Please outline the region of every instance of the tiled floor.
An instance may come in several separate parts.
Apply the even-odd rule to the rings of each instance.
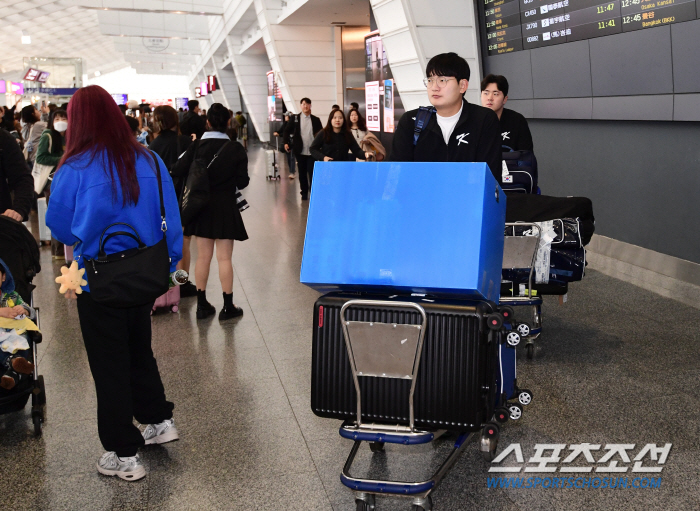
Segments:
[[[98,475],[93,465],[103,451],[97,437],[95,395],[73,303],[59,296],[52,278],[58,270],[46,248],[42,249],[43,272],[35,279],[45,341],[40,347],[40,371],[47,379],[48,417],[42,438],[33,438],[29,411],[0,416],[0,505],[7,510],[101,510],[105,509],[214,510],[355,510],[352,494],[340,484],[339,473],[352,444],[337,435],[338,422],[315,417],[310,410],[311,315],[316,293],[298,283],[307,205],[301,202],[296,181],[267,182],[261,149],[250,150],[252,185],[244,192],[252,208],[243,214],[251,239],[234,247],[235,301],[246,310],[242,319],[221,323],[215,318],[197,322],[194,318],[195,298],[183,299],[179,313],[154,316],[153,345],[169,399],[176,403],[175,416],[182,440],[142,450],[148,476],[134,484]],[[534,454],[534,444],[636,444],[635,455],[645,443],[674,444],[662,473],[660,489],[487,489],[488,467],[472,444],[434,495],[435,510],[699,509],[700,399],[695,392],[700,383],[700,315],[697,310],[591,271],[581,283],[572,285],[567,305],[548,299],[544,308],[544,333],[533,362],[519,358],[519,383],[533,391],[535,398],[520,421],[506,424],[499,444],[520,443],[526,460]],[[388,446],[386,454],[373,454],[365,447],[358,456],[357,471],[399,478],[421,477],[434,469],[451,446],[447,440],[415,448]],[[208,287],[211,300],[218,309],[222,301],[215,262]],[[379,497],[378,510],[411,509],[408,501]]]

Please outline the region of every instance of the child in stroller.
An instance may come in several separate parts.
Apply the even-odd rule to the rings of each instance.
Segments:
[[[37,364],[37,345],[42,341],[39,329],[39,308],[34,308],[32,292],[35,287],[32,283],[33,279],[41,270],[38,243],[29,230],[20,222],[8,217],[0,215],[0,266],[2,270],[0,292],[0,335],[8,339],[7,351],[0,349],[0,394],[0,415],[22,411],[30,397],[32,402],[31,415],[36,436],[41,435],[45,412],[46,396],[43,376],[39,374]],[[16,319],[18,314],[26,316],[22,319]],[[14,331],[17,337],[10,335]]]
[[[33,374],[34,365],[31,361],[30,342],[40,342],[40,333],[34,322],[36,318],[36,313],[33,307],[23,301],[15,289],[14,280],[12,274],[4,261],[0,258],[0,387],[9,390],[15,387],[21,379],[26,378]]]

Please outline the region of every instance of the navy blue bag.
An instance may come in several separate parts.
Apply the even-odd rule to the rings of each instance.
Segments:
[[[538,189],[538,171],[537,160],[533,151],[528,150],[516,151],[508,146],[503,146],[502,158],[508,170],[508,175],[502,177],[500,185],[507,194],[519,193],[536,194]]]

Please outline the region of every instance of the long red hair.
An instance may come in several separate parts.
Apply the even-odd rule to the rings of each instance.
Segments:
[[[111,178],[113,198],[116,201],[118,186],[121,186],[123,206],[138,203],[140,189],[136,172],[136,159],[139,154],[147,155],[146,149],[137,142],[123,114],[110,94],[100,86],[91,85],[78,90],[68,104],[68,128],[66,134],[66,150],[57,168],[73,157],[90,153],[92,162],[99,154],[104,165],[104,171]]]

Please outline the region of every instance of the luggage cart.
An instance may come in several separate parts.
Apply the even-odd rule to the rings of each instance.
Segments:
[[[354,492],[357,511],[375,510],[375,495],[388,495],[410,498],[413,511],[429,511],[433,509],[431,495],[459,458],[467,444],[480,434],[480,449],[487,460],[494,459],[500,429],[495,421],[487,423],[481,431],[467,431],[459,433],[451,452],[433,476],[426,480],[417,482],[388,481],[360,478],[349,473],[362,442],[368,442],[373,453],[383,451],[385,443],[409,445],[427,444],[441,436],[446,430],[429,431],[416,429],[414,422],[414,394],[427,325],[427,316],[423,307],[416,303],[357,299],[346,302],[341,308],[340,319],[357,398],[356,420],[344,422],[340,428],[341,437],[355,441],[340,476],[342,483]],[[407,379],[411,381],[409,396],[409,419],[407,424],[363,423],[360,377]],[[406,324],[354,321],[346,320],[346,310],[354,306],[388,307],[419,313],[421,324]],[[494,330],[499,330],[503,325],[503,318],[497,313],[489,317],[500,318],[492,326],[490,319],[486,323]]]
[[[505,317],[512,321],[513,310],[507,308],[520,307],[530,307],[532,323],[525,322],[513,323],[514,331],[509,334],[508,343],[515,347],[520,341],[522,337],[526,339],[525,349],[527,358],[532,359],[534,355],[534,341],[541,335],[542,325],[541,312],[542,296],[533,296],[533,276],[537,251],[541,236],[541,228],[535,223],[516,222],[518,223],[505,223],[506,231],[512,227],[513,236],[506,234],[504,241],[503,269],[529,269],[527,285],[521,293],[519,288],[516,295],[516,287],[525,283],[506,281],[511,283],[512,287],[511,297],[501,294],[500,300],[501,310]],[[532,227],[532,236],[515,236],[515,227],[524,227]]]

